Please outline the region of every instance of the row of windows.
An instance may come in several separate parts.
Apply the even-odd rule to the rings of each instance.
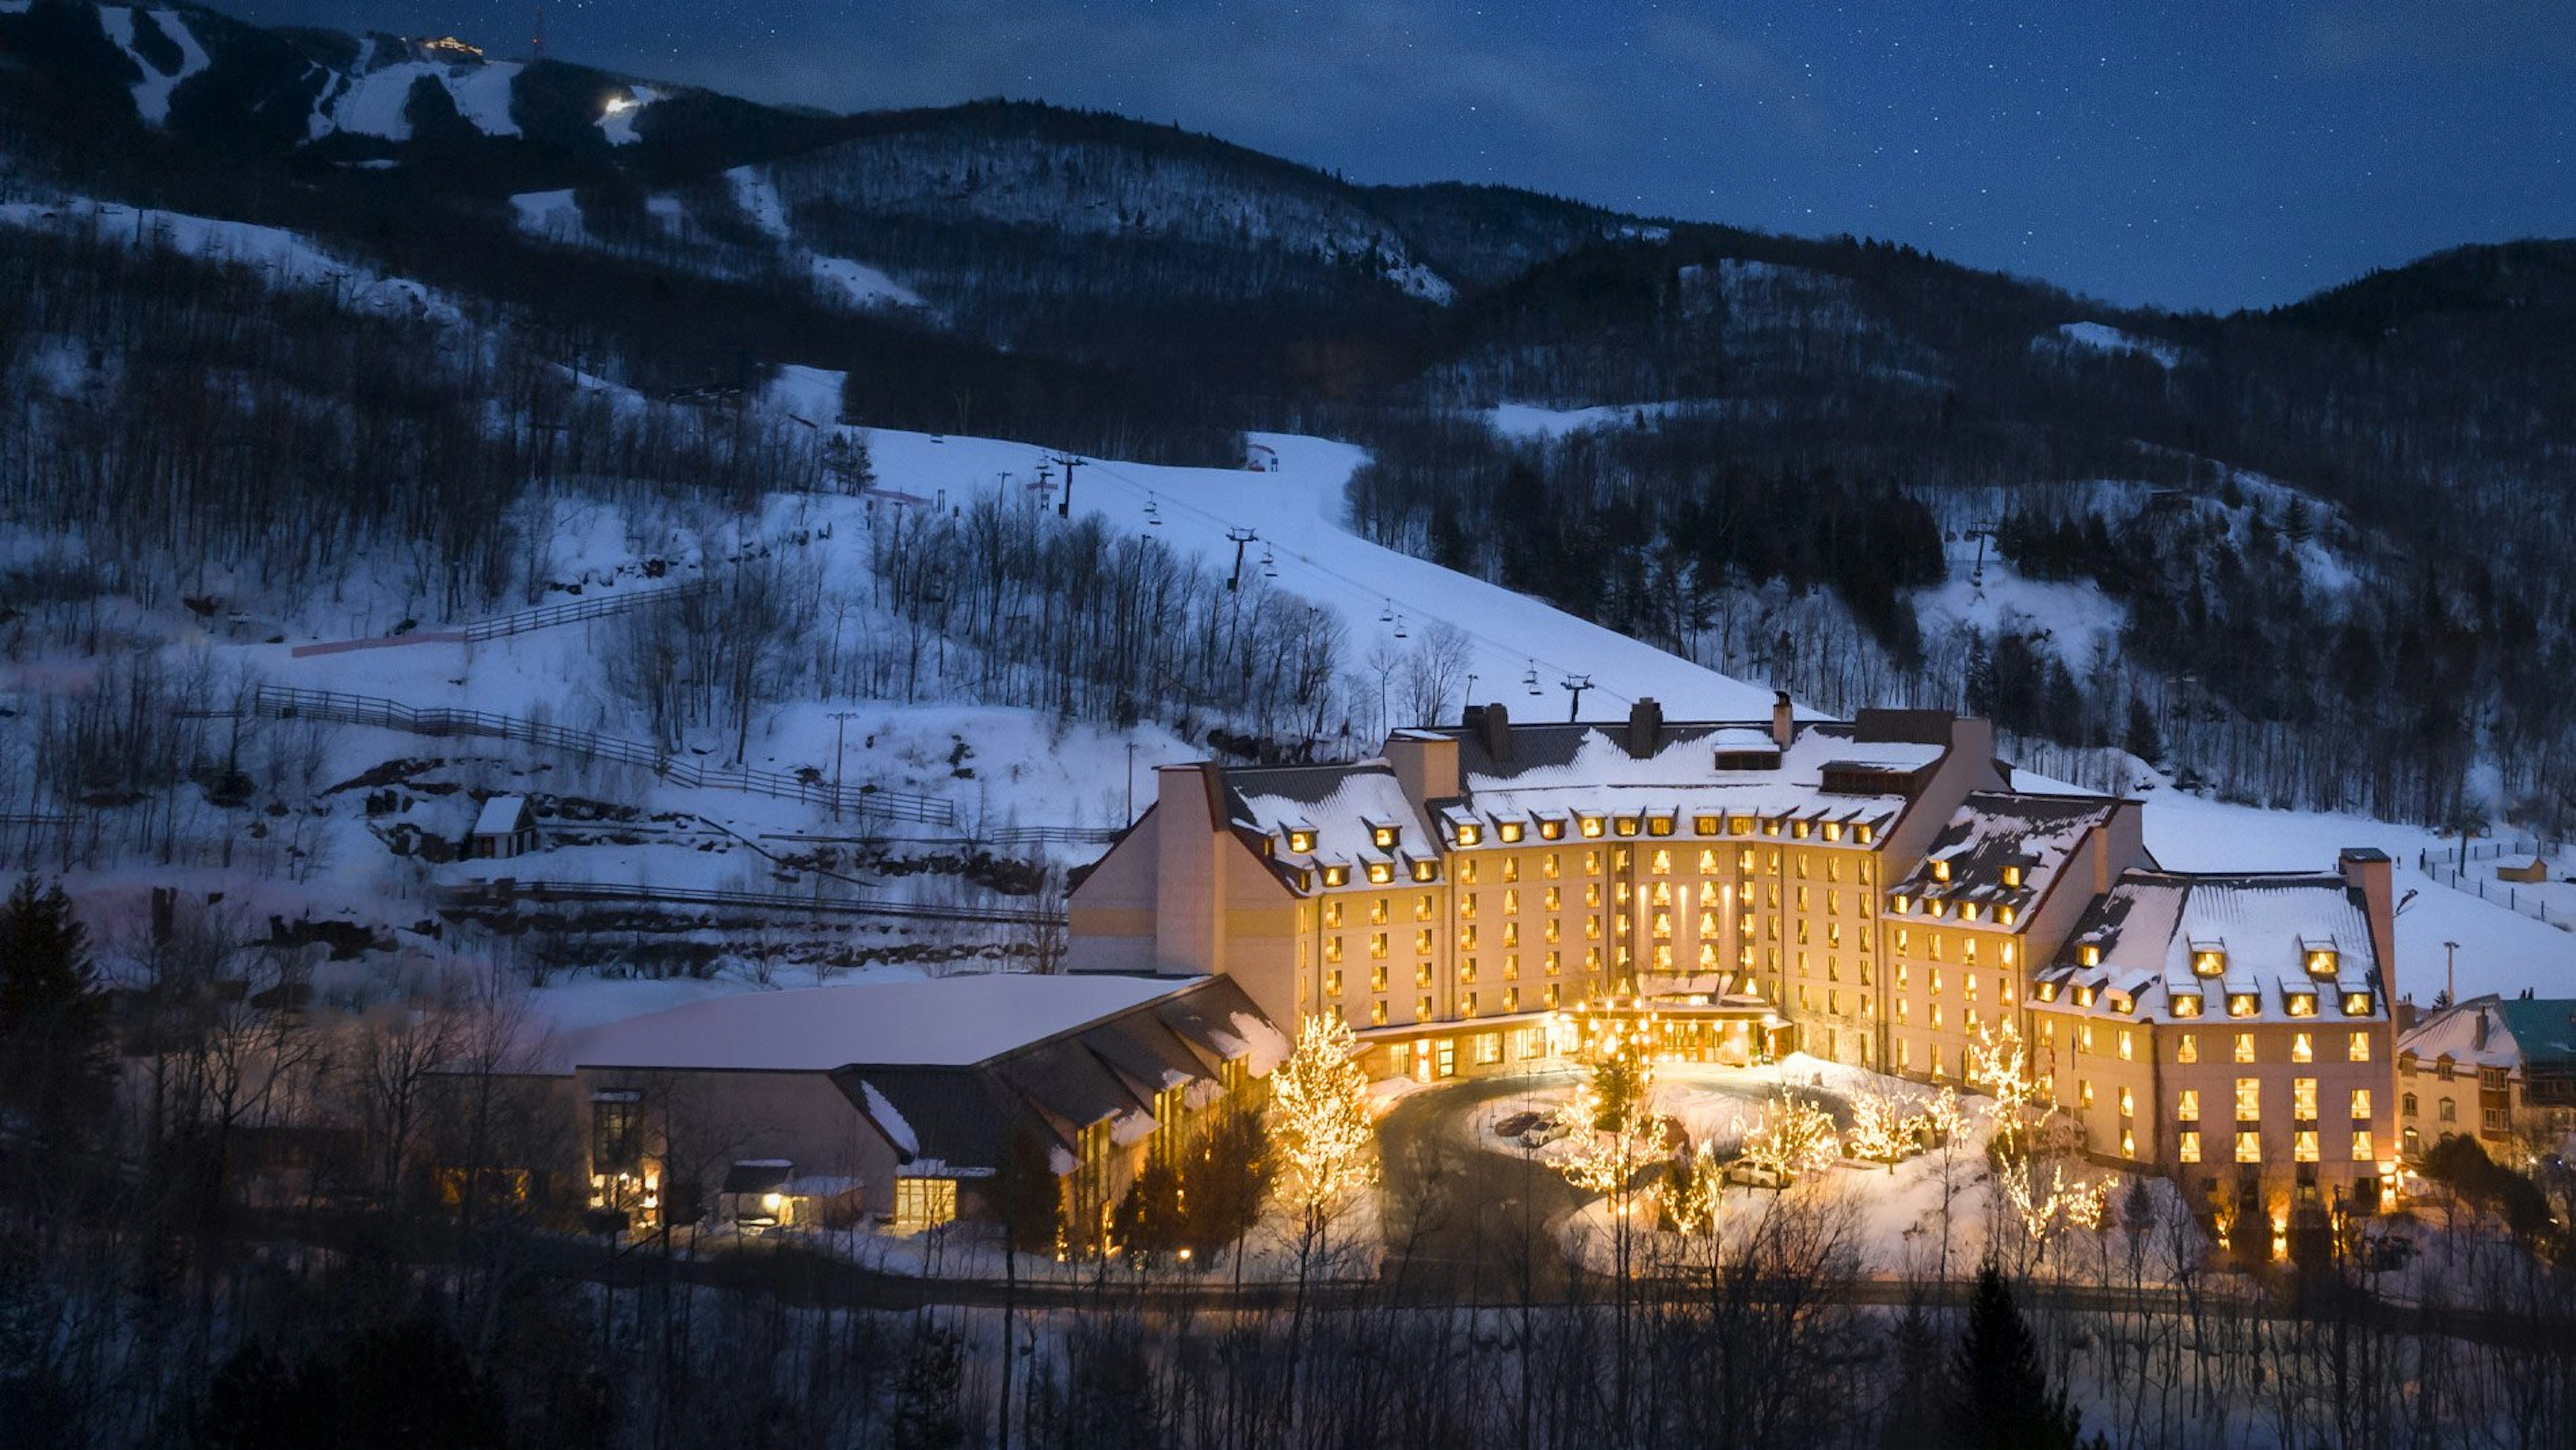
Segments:
[[[2315,1129],[2298,1129],[2292,1133],[2292,1160],[2301,1163],[2321,1162],[2321,1132]],[[2261,1134],[2249,1131],[2234,1133],[2233,1161],[2242,1164],[2257,1164],[2264,1161]],[[2185,1128],[2177,1133],[2177,1157],[2184,1163],[2204,1162],[2203,1135],[2199,1129]],[[2349,1135],[2349,1157],[2352,1162],[2367,1163],[2375,1159],[2373,1133],[2367,1128],[2354,1128]],[[2135,1157],[2133,1136],[2124,1130],[2122,1137],[2124,1155]]]

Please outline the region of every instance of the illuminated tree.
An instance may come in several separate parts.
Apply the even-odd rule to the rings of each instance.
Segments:
[[[1371,1181],[1374,1169],[1370,1154],[1374,1131],[1368,1108],[1366,1075],[1354,1059],[1357,1045],[1349,1026],[1336,1016],[1307,1016],[1294,1051],[1271,1078],[1271,1105],[1278,1160],[1309,1223],[1315,1223],[1340,1196]]]
[[[1761,1114],[1744,1138],[1744,1156],[1749,1162],[1789,1180],[1830,1167],[1840,1154],[1839,1137],[1831,1116],[1805,1097],[1783,1092],[1764,1104]]]
[[[1852,1101],[1853,1124],[1848,1136],[1849,1152],[1856,1158],[1885,1163],[1892,1175],[1895,1165],[1914,1148],[1918,1140],[1919,1115],[1913,1111],[1916,1102],[1909,1096],[1874,1089],[1861,1092]]]
[[[1670,1228],[1685,1235],[1702,1236],[1714,1233],[1723,1189],[1723,1165],[1718,1161],[1712,1145],[1704,1141],[1693,1151],[1676,1152],[1656,1193],[1664,1221]]]
[[[1995,1126],[1991,1149],[1999,1193],[2043,1258],[2048,1243],[2069,1227],[2099,1228],[2107,1204],[2108,1182],[2070,1175],[2055,1149],[2067,1135],[2051,1131],[2060,1113],[2035,1070],[2016,1025],[2007,1017],[2000,1032],[1980,1030],[1979,1042],[1969,1050],[1969,1080],[1994,1098],[1989,1114]]]
[[[1655,1076],[1648,1032],[1653,1022],[1629,1023],[1610,1017],[1587,1022],[1582,1057],[1591,1064],[1590,1087],[1597,1110],[1593,1126],[1608,1132],[1616,1122],[1642,1111],[1652,1092]]]

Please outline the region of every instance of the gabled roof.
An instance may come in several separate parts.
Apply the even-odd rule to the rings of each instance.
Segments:
[[[521,828],[522,820],[530,815],[528,799],[521,795],[496,795],[486,800],[479,811],[472,835],[508,835]]]
[[[970,1066],[854,1063],[833,1074],[837,1086],[884,1132],[906,1162],[937,1162],[961,1174],[1001,1170],[1012,1131],[1032,1130],[1042,1144],[1060,1153],[1073,1151],[1080,1130],[1107,1121],[1114,1140],[1125,1144],[1154,1130],[1159,1094],[1178,1089],[1185,1107],[1198,1108],[1220,1091],[1219,1065],[1235,1060],[1254,1076],[1265,1076],[1285,1054],[1285,1041],[1230,977],[1196,978],[1186,988],[1085,1027]]]

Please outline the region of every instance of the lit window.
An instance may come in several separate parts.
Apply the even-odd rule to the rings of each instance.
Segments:
[[[2312,1077],[2293,1078],[2293,1118],[2304,1121],[2314,1120],[2319,1116],[2318,1105],[2317,1080]]]
[[[1481,839],[1481,830],[1477,825],[1470,823],[1462,823],[1457,830],[1457,844],[1464,846],[1473,846],[1479,844]]]
[[[1314,836],[1310,831],[1293,831],[1288,834],[1291,851],[1298,853],[1307,853],[1312,851],[1314,846]]]
[[[2342,1000],[2343,1013],[2348,1016],[2368,1016],[2371,1011],[2371,995],[2367,992],[2345,993]]]
[[[1387,863],[1375,862],[1367,866],[1368,878],[1372,883],[1381,884],[1389,882],[1392,878],[1392,869]]]
[[[2314,1163],[2320,1161],[2318,1135],[2315,1130],[2304,1129],[2293,1132],[2293,1156],[2295,1161],[2303,1163]]]
[[[2175,1052],[2176,1062],[2183,1064],[2194,1064],[2199,1062],[2196,1033],[2184,1032],[2177,1034]]]
[[[2357,1162],[2370,1162],[2374,1157],[2372,1132],[2367,1129],[2354,1129],[2351,1135],[2351,1159]]]
[[[2176,1115],[2178,1120],[2196,1123],[2200,1116],[2200,1103],[2199,1090],[2192,1088],[2180,1089],[2177,1101]]]
[[[2235,1136],[2235,1161],[2242,1163],[2258,1163],[2262,1160],[2259,1134],[2251,1131],[2239,1131]]]
[[[2261,1080],[2255,1077],[2240,1077],[2235,1080],[2235,1116],[2240,1123],[2250,1123],[2260,1119]]]
[[[2201,1134],[2197,1129],[2185,1129],[2178,1134],[2178,1154],[2180,1161],[2187,1163],[2197,1163],[2202,1161]]]
[[[1597,838],[1602,835],[1603,825],[1602,818],[1595,816],[1585,816],[1580,819],[1581,834],[1588,838]]]
[[[2308,1063],[2313,1061],[2313,1046],[2311,1034],[2304,1032],[2294,1034],[2292,1041],[2291,1060],[2296,1063]]]
[[[2009,864],[2002,868],[2003,884],[2008,888],[2019,888],[2023,881],[2022,866]]]
[[[2223,951],[2212,949],[2203,949],[2195,952],[2193,959],[2193,969],[2196,974],[2203,977],[2215,977],[2223,974],[2225,966],[2225,955]]]
[[[1510,844],[1518,843],[1522,839],[1523,831],[1522,823],[1515,821],[1505,821],[1498,825],[1499,838],[1503,843]]]
[[[2371,1047],[2369,1035],[2366,1031],[2355,1030],[2349,1035],[2348,1060],[2354,1062],[2367,1062],[2371,1060]]]
[[[1397,831],[1395,827],[1382,825],[1372,828],[1372,839],[1375,846],[1381,849],[1390,849],[1395,846],[1397,839]]]
[[[2087,967],[2097,967],[2101,960],[2101,949],[2097,944],[2087,943],[2080,946],[2078,954],[2080,965]]]
[[[2117,1056],[2124,1061],[2134,1060],[2134,1047],[2133,1034],[2130,1029],[2123,1028],[2117,1032]],[[2125,1099],[2126,1090],[2122,1092]]]
[[[2120,1152],[2122,1156],[2132,1158],[2136,1157],[2135,1136],[2134,1131],[2123,1127],[2120,1137]]]
[[[2351,1089],[2350,1098],[2350,1117],[2357,1119],[2368,1119],[2371,1115],[2371,1097],[2370,1090],[2366,1088]]]
[[[2229,994],[2228,1001],[2229,1014],[2233,1017],[2252,1017],[2258,1010],[2258,1002],[2255,994],[2245,993]]]
[[[2195,1018],[2201,1015],[2202,1001],[2198,994],[2183,994],[2177,993],[2170,998],[2173,1014],[2178,1018]]]
[[[2255,1039],[2252,1033],[2241,1032],[2234,1035],[2234,1060],[2239,1063],[2251,1063],[2256,1060]]]

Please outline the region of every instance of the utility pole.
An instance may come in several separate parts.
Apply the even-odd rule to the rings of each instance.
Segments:
[[[1074,471],[1084,461],[1070,454],[1060,454],[1050,460],[1064,469],[1064,491],[1059,501],[1058,509],[1059,517],[1069,519]]]
[[[1134,763],[1136,748],[1136,743],[1132,739],[1126,743],[1127,764],[1126,787],[1126,818],[1131,825],[1135,819],[1133,802],[1134,792]]]
[[[1562,687],[1568,691],[1570,695],[1569,724],[1579,721],[1580,701],[1583,693],[1593,687],[1591,677],[1587,674],[1578,676],[1569,676],[1562,681]]]
[[[2446,987],[2445,996],[2449,1005],[2456,1005],[2458,1001],[2456,994],[2456,955],[2459,945],[2456,941],[2446,941],[2444,945],[2446,949]]]
[[[836,741],[833,792],[833,818],[837,823],[841,818],[846,726],[848,720],[859,714],[857,710],[842,710],[831,713],[836,722]]]
[[[1229,592],[1237,592],[1242,574],[1246,546],[1258,538],[1256,530],[1240,527],[1228,527],[1227,537],[1236,547],[1234,567],[1227,586]]]

